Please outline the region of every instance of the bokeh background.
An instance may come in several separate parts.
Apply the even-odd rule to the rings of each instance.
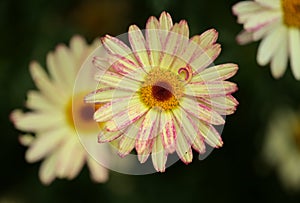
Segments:
[[[275,171],[267,165],[261,157],[263,142],[269,122],[274,111],[284,106],[298,108],[300,101],[300,83],[293,78],[289,69],[281,80],[275,80],[271,76],[269,67],[259,67],[255,59],[258,42],[243,47],[236,44],[235,37],[241,29],[231,11],[232,6],[237,0],[189,0],[183,1],[173,0],[32,0],[0,0],[0,7],[0,107],[0,202],[34,202],[124,202],[241,202],[300,202],[300,191],[290,191],[283,187]],[[26,163],[24,157],[26,148],[20,145],[18,141],[19,132],[15,130],[9,119],[9,114],[13,109],[22,107],[25,101],[27,89],[35,89],[28,70],[28,63],[34,59],[45,65],[45,58],[48,51],[53,50],[58,43],[68,43],[70,38],[75,34],[79,34],[83,36],[90,42],[95,38],[105,34],[118,35],[126,32],[130,24],[136,24],[143,29],[148,16],[154,15],[158,17],[163,10],[168,11],[176,22],[184,18],[188,21],[192,35],[201,33],[210,28],[215,28],[219,33],[219,41],[222,45],[222,52],[215,64],[230,62],[238,63],[240,68],[238,74],[231,79],[238,84],[239,90],[235,95],[240,104],[235,114],[227,117],[226,124],[222,135],[225,145],[220,149],[214,150],[209,157],[202,161],[197,160],[196,155],[192,164],[186,165],[180,161],[168,168],[166,172],[140,176],[134,176],[121,174],[111,171],[109,181],[103,184],[95,184],[90,179],[86,166],[78,177],[71,181],[63,180],[56,180],[49,186],[42,185],[38,178],[38,170],[40,163],[30,164]]]

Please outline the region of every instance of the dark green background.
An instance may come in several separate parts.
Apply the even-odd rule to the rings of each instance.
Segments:
[[[298,108],[300,97],[299,91],[300,85],[293,77],[289,69],[281,80],[274,80],[271,76],[269,67],[259,67],[255,59],[258,42],[243,47],[236,44],[235,37],[241,29],[231,11],[231,7],[237,0],[189,0],[185,1],[171,0],[29,0],[0,0],[0,7],[0,109],[0,127],[1,131],[0,144],[0,175],[0,202],[4,199],[12,199],[18,202],[149,202],[300,202],[299,193],[285,190],[273,170],[269,168],[261,158],[262,145],[267,125],[274,111],[282,106],[289,106],[293,108]],[[53,50],[58,43],[68,43],[70,38],[76,33],[85,36],[90,43],[94,38],[107,34],[118,35],[126,32],[129,25],[134,23],[143,29],[147,18],[151,15],[159,16],[162,10],[168,11],[172,16],[175,23],[184,18],[188,21],[192,35],[201,33],[210,28],[215,28],[219,33],[219,41],[222,45],[222,52],[215,64],[233,62],[239,64],[239,73],[231,79],[238,84],[239,90],[235,95],[240,104],[235,114],[227,117],[226,124],[222,135],[225,144],[221,149],[215,150],[205,161],[198,161],[195,157],[193,163],[186,165],[179,162],[167,169],[166,173],[140,176],[131,176],[111,172],[109,181],[104,184],[95,184],[90,179],[86,166],[78,177],[72,181],[56,180],[49,186],[42,185],[38,178],[38,169],[41,163],[29,164],[24,161],[25,148],[18,143],[18,136],[19,132],[15,130],[9,120],[9,113],[15,108],[21,108],[26,98],[26,91],[35,87],[28,72],[28,63],[35,58],[44,66],[46,54],[49,50]]]

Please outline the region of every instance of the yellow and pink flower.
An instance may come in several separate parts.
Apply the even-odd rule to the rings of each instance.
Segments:
[[[237,65],[231,63],[213,66],[211,65],[221,52],[220,44],[216,43],[218,33],[213,29],[207,31],[202,34],[189,38],[189,28],[185,19],[174,25],[169,13],[163,12],[159,19],[151,16],[146,25],[145,34],[135,25],[129,26],[128,38],[130,47],[120,39],[107,35],[101,39],[106,54],[93,56],[93,64],[99,69],[99,73],[95,77],[99,84],[99,88],[84,98],[87,103],[103,104],[94,114],[94,119],[98,122],[105,122],[104,127],[108,133],[101,131],[98,137],[99,143],[112,142],[116,143],[119,155],[124,157],[135,149],[140,162],[144,163],[151,153],[153,165],[157,171],[164,172],[168,154],[176,152],[183,163],[190,163],[193,157],[192,148],[202,154],[206,151],[206,143],[215,148],[221,147],[223,143],[220,135],[214,126],[225,124],[224,115],[234,114],[238,102],[231,94],[237,90],[236,84],[225,80],[235,75],[238,69]]]

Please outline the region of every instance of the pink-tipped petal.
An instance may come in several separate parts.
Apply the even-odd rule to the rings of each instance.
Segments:
[[[175,126],[175,122],[173,116],[174,115],[170,112],[166,112],[161,114],[160,125],[161,130],[160,134],[162,141],[163,146],[167,153],[172,153],[174,152],[176,148],[177,130]]]
[[[157,136],[158,130],[159,115],[158,111],[153,108],[151,108],[146,114],[142,122],[138,132],[137,134],[135,147],[138,153],[139,154],[143,152],[149,144],[150,140]]]
[[[161,39],[160,38],[159,21],[154,17],[150,17],[146,25],[146,29],[145,33],[146,39],[146,46],[147,46],[149,50],[148,55],[149,53],[149,60],[152,67],[155,67],[159,65],[159,58],[161,53],[162,47]]]
[[[196,118],[206,122],[209,123],[216,125],[221,125],[225,123],[225,121],[221,115],[216,112],[212,109],[208,107],[207,106],[197,102],[196,100],[191,99],[187,97],[188,98],[182,98],[181,103],[181,107],[188,113]]]
[[[199,56],[195,58],[190,63],[190,64],[193,69],[195,73],[199,73],[200,72],[214,61],[219,55],[221,51],[221,47],[220,44],[214,44],[208,48],[203,52]]]
[[[129,40],[133,53],[135,56],[139,64],[142,69],[147,69],[150,67],[150,63],[147,51],[146,42],[142,33],[140,29],[135,25],[131,25],[129,28],[128,36]]]
[[[230,78],[235,75],[238,69],[238,66],[235,64],[230,63],[226,64],[223,64],[211,67],[205,69],[201,72],[193,77],[191,81],[192,82],[210,81],[217,80],[221,81]]]
[[[186,89],[185,90],[185,94],[188,95],[198,97],[209,97],[207,98],[214,97],[218,97],[227,95],[237,91],[237,85],[234,83],[226,81],[208,81],[206,82],[200,82],[190,83]]]

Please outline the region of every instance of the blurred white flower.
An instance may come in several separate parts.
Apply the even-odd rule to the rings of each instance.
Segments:
[[[300,189],[300,114],[289,109],[288,109],[277,112],[274,116],[275,117],[271,119],[268,131],[266,135],[265,140],[263,151],[263,157],[267,163],[275,168],[284,186],[289,189]]]
[[[28,134],[20,136],[20,143],[29,147],[26,153],[26,160],[31,163],[44,159],[40,168],[39,175],[41,181],[45,184],[49,184],[56,178],[60,178],[73,179],[81,170],[85,162],[89,167],[92,179],[97,182],[105,182],[108,178],[108,170],[100,165],[89,155],[80,142],[77,133],[80,133],[80,138],[87,142],[97,142],[96,138],[92,136],[93,132],[99,132],[99,127],[93,120],[94,105],[83,103],[83,96],[90,91],[90,89],[77,93],[73,93],[73,88],[77,74],[84,60],[99,44],[95,43],[89,46],[81,36],[74,36],[70,41],[70,48],[64,45],[59,45],[55,51],[47,54],[47,67],[49,72],[49,76],[37,62],[30,63],[30,71],[33,79],[38,89],[29,91],[26,106],[31,111],[25,112],[18,109],[12,112],[11,118],[16,128],[22,131],[35,134],[35,136]],[[99,147],[95,149],[101,155],[106,156],[108,152]],[[72,118],[76,119],[76,128]]]
[[[290,59],[290,63],[293,74],[296,79],[300,81],[300,4],[300,0],[255,0],[253,1],[242,1],[233,6],[233,12],[238,18],[238,23],[243,24],[244,30],[238,35],[237,40],[239,44],[245,44],[262,39],[262,41],[258,48],[257,61],[262,66],[267,65],[270,61],[271,65],[271,72],[274,78],[280,78],[284,73],[288,63],[288,59]]]

